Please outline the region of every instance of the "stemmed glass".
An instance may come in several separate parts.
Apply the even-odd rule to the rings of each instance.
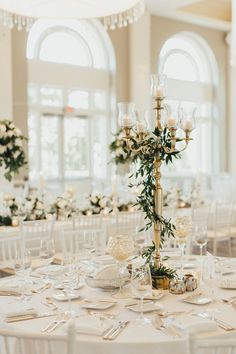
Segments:
[[[40,243],[40,259],[46,261],[46,265],[50,265],[50,264],[53,260],[54,254],[55,256],[55,251],[54,240],[50,240],[52,239],[48,240],[41,240]],[[49,281],[49,277],[47,273],[46,280],[48,283]]]
[[[125,262],[134,252],[134,242],[132,236],[128,235],[112,235],[114,236],[110,236],[108,242],[107,247],[107,251],[117,262],[119,269],[119,292],[115,294],[114,293],[114,297],[120,299],[129,297],[128,296],[128,294],[125,294],[122,287],[123,282],[122,275],[123,275],[126,268],[125,266]]]
[[[19,203],[17,212],[19,219],[20,223],[20,227],[22,228],[22,224],[25,219],[27,215],[27,209],[24,203]]]
[[[202,257],[203,253],[203,247],[206,246],[208,241],[207,236],[207,226],[203,225],[204,226],[197,226],[194,231],[194,240],[196,244],[200,247],[200,254]]]
[[[138,265],[134,264],[132,270],[131,282],[132,290],[134,295],[140,298],[140,316],[138,320],[139,321],[144,324],[150,322],[147,318],[144,318],[143,313],[143,301],[144,297],[148,296],[151,294],[152,290],[152,280],[151,275],[150,268],[148,264],[144,264]]]
[[[21,277],[22,277],[21,282],[22,280],[21,292],[21,296],[19,300],[22,302],[26,300],[28,295],[27,289],[27,285],[32,282],[29,281],[29,276],[31,269],[31,265],[32,263],[30,250],[27,250],[23,247],[18,250],[17,250],[15,254],[14,265],[15,272]]]
[[[184,252],[187,242],[189,236],[191,231],[192,226],[192,222],[191,217],[183,216],[185,217],[180,217],[176,218],[175,228],[176,226],[175,234],[176,240],[181,252],[181,268],[180,273],[182,277],[183,275],[183,260]]]

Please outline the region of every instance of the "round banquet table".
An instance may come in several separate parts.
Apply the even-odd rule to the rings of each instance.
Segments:
[[[131,321],[128,325],[119,335],[114,341],[108,341],[97,335],[81,334],[77,333],[77,353],[88,354],[129,354],[140,354],[145,352],[149,354],[173,354],[187,354],[187,331],[180,331],[181,337],[175,338],[159,330],[155,329],[151,323],[144,326],[134,322],[138,314],[128,309],[124,305],[131,300],[124,299],[117,301],[119,302],[105,312],[115,315],[118,320],[122,319]],[[183,298],[193,293],[187,292],[182,295],[176,295],[170,294],[168,290],[161,299],[156,301],[156,304],[161,306],[164,311],[184,311],[185,313],[172,317],[173,322],[180,321],[187,324],[191,322],[193,318],[199,318],[192,313],[201,312],[208,310],[213,311],[219,319],[223,320],[236,328],[236,311],[233,306],[222,301],[223,298],[228,298],[236,294],[236,290],[223,289],[219,287],[219,280],[215,279],[211,279],[201,283],[197,291],[201,291],[205,295],[213,299],[212,303],[205,305],[195,305],[183,302]],[[13,307],[19,309],[23,306],[31,307],[36,309],[40,312],[48,312],[51,310],[43,304],[46,296],[52,296],[56,291],[53,286],[39,294],[33,294],[29,301],[22,303],[15,297],[11,296],[0,296],[1,327],[11,329],[12,332],[19,329],[29,332],[38,332],[54,319],[54,317],[41,318],[11,323],[5,323],[3,314],[6,309],[10,312]],[[103,299],[111,299],[111,292],[104,291],[100,289],[89,288],[84,282],[83,288],[75,291],[82,297],[72,301],[72,306],[76,313],[75,322],[80,321],[87,316],[90,316],[86,310],[81,307],[84,303],[84,299],[96,300]],[[207,257],[192,256],[191,261],[197,267],[201,268],[200,263],[202,259],[205,261]],[[220,336],[227,332],[218,327],[216,330],[204,334],[207,335],[218,335]],[[69,303],[54,300],[59,307],[67,309]],[[0,286],[2,290],[11,277],[0,279]],[[64,325],[51,334],[65,333],[66,325]],[[221,259],[222,264],[230,264],[230,259]],[[156,314],[152,312],[144,314],[147,317],[152,318]],[[232,265],[229,266],[231,271],[236,266],[236,262],[232,261]],[[232,279],[233,274],[223,275],[224,278]],[[37,282],[37,278],[33,277],[31,278]],[[206,319],[201,318],[203,324]],[[131,285],[127,285],[127,291]],[[167,317],[164,321],[168,321]]]

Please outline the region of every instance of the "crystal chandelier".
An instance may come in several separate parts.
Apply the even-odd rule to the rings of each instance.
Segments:
[[[10,28],[16,27],[19,30],[24,29],[29,30],[35,20],[42,18],[65,19],[87,19],[100,18],[106,29],[113,29],[127,26],[138,20],[145,10],[145,0],[62,0],[0,0],[0,23]]]

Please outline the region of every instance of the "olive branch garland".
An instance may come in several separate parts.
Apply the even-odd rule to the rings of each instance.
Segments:
[[[167,238],[174,237],[175,226],[171,221],[171,219],[167,219],[162,216],[157,214],[155,210],[154,193],[156,189],[155,168],[155,161],[157,157],[167,165],[173,162],[173,159],[180,159],[181,157],[180,152],[175,150],[171,152],[171,136],[166,128],[162,131],[155,127],[155,130],[142,141],[138,141],[131,136],[130,143],[134,158],[139,161],[139,166],[136,172],[130,175],[129,178],[135,177],[135,179],[140,181],[134,184],[130,182],[129,186],[130,188],[137,187],[141,187],[141,191],[136,200],[135,206],[139,206],[139,210],[142,210],[145,214],[145,220],[147,220],[146,225],[139,231],[147,230],[152,227],[153,224],[159,221],[162,225],[160,247],[162,247],[166,239]],[[151,269],[153,275],[165,275],[169,278],[173,278],[175,274],[174,271],[161,265],[159,269]],[[147,248],[143,253],[143,257],[146,258],[146,263],[152,263],[152,259],[155,251],[155,245],[153,242],[153,245]],[[176,139],[177,142],[181,140]]]

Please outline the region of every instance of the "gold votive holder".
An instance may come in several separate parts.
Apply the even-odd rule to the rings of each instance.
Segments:
[[[152,276],[152,285],[154,289],[160,289],[165,290],[169,289],[170,279],[164,276]]]

